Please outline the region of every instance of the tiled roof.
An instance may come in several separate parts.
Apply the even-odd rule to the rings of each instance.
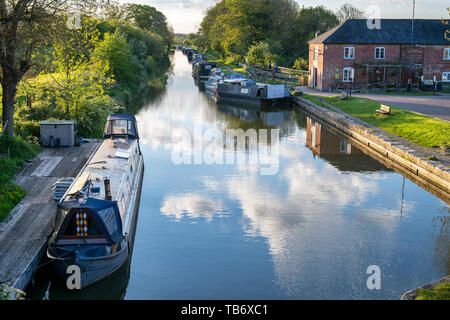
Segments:
[[[381,19],[381,29],[368,29],[368,20],[364,19],[350,19],[312,40],[308,43],[315,44],[410,44],[412,40],[411,34],[412,26],[412,19]],[[450,27],[443,24],[441,20],[416,19],[414,22],[414,44],[429,44],[450,45],[450,41],[444,37],[445,31]]]

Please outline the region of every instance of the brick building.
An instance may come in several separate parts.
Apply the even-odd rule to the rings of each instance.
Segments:
[[[450,83],[450,41],[444,37],[446,27],[441,20],[414,20],[414,37],[412,41],[412,19],[381,19],[380,29],[369,29],[365,19],[350,19],[325,33],[318,36],[309,42],[309,73],[308,86],[324,91],[349,87],[369,89],[376,87],[407,87],[411,69],[412,86],[420,86],[426,80],[432,80]]]

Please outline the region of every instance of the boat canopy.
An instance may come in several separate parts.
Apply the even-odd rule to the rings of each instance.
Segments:
[[[133,137],[139,139],[137,127],[136,120],[134,115],[124,114],[115,114],[109,116],[107,120],[107,124],[105,128],[104,134],[104,138],[110,138],[116,136],[126,136]]]
[[[59,234],[55,240],[64,239],[78,240],[95,239],[103,239],[110,243],[116,243],[122,241],[123,237],[122,230],[122,224],[121,219],[116,201],[110,201],[86,197],[62,202],[58,204],[58,210],[56,226]]]

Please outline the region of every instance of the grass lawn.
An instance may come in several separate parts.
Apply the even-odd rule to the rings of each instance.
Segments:
[[[403,138],[411,142],[420,146],[431,148],[439,147],[443,149],[450,148],[450,122],[433,118],[417,113],[394,107],[391,108],[392,115],[385,115],[379,114],[375,111],[380,108],[380,103],[369,99],[353,97],[347,100],[340,100],[338,95],[330,97],[322,97],[323,100],[351,115],[380,128],[392,134]],[[319,105],[324,106],[319,100],[319,96],[309,95],[303,95],[301,96]]]
[[[416,300],[450,300],[450,283],[443,283],[439,285],[438,285],[431,289],[417,289],[418,296],[417,296]]]
[[[34,157],[39,152],[39,147],[32,145],[17,137],[11,138],[7,136],[3,136],[0,140],[0,154],[7,153],[9,149],[10,157],[5,157],[0,159],[0,223],[21,200],[25,195],[25,190],[12,182],[12,176],[18,172],[25,161]]]

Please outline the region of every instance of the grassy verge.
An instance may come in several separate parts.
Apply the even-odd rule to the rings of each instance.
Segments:
[[[431,289],[417,289],[418,296],[417,296],[416,300],[450,300],[450,283],[443,283],[439,285],[438,285]]]
[[[0,223],[21,200],[25,195],[25,190],[12,182],[12,177],[18,172],[25,161],[34,157],[39,152],[39,147],[28,143],[20,138],[15,137],[3,136],[0,140],[0,154],[8,154],[10,155],[0,159]]]
[[[223,58],[218,55],[218,54],[211,52],[207,52],[206,54],[208,58],[208,61],[217,63],[217,67],[218,67],[222,69],[224,74],[231,74],[231,73],[228,68],[229,68],[235,72],[238,73],[245,75],[246,73],[245,68],[238,65],[236,63],[232,58]]]
[[[347,100],[340,100],[338,95],[330,97],[322,97],[323,100],[349,114],[382,129],[392,134],[403,138],[417,145],[430,148],[440,148],[445,149],[450,148],[450,123],[446,121],[433,118],[417,113],[394,107],[391,108],[392,115],[385,115],[379,114],[375,111],[380,108],[380,103],[369,99],[353,97]],[[318,97],[313,95],[303,95],[303,97],[313,102],[323,106],[323,104],[318,102]]]

